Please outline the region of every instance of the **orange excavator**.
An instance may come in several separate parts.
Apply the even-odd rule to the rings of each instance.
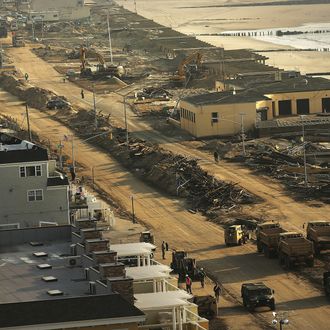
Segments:
[[[183,59],[180,63],[178,67],[178,70],[177,75],[174,76],[173,79],[174,82],[180,82],[184,83],[186,87],[191,77],[196,73],[197,73],[201,64],[202,58],[202,54],[198,52],[195,52]]]

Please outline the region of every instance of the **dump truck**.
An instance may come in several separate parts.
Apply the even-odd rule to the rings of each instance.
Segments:
[[[330,297],[330,272],[328,271],[329,272],[324,272],[323,277],[323,283],[324,289],[326,296]]]
[[[303,263],[307,264],[307,266],[313,267],[314,264],[313,243],[304,237],[301,233],[295,232],[287,232],[279,234],[278,253],[279,259],[279,263],[287,269],[291,268],[293,265]]]
[[[198,315],[205,318],[209,319],[209,320],[214,318],[214,317],[218,316],[218,308],[216,300],[216,298],[210,295],[205,295],[207,296],[195,296],[189,300],[198,306]]]
[[[244,225],[233,225],[226,228],[225,229],[224,235],[225,241],[226,246],[235,245],[240,245],[244,244],[248,241],[249,237],[249,233]]]
[[[264,222],[266,223],[258,224],[256,232],[257,244],[257,248],[258,252],[263,252],[265,256],[269,258],[275,256],[276,256],[277,252],[279,237],[280,233],[282,233],[286,231],[281,227],[279,223],[271,222]]]
[[[330,249],[330,221],[310,221],[307,225],[307,239],[311,240],[313,242],[315,255],[319,255],[320,251]]]
[[[275,310],[275,306],[274,291],[263,283],[243,283],[241,289],[241,295],[243,300],[243,304],[245,308],[252,312],[258,307],[268,307],[272,310]]]

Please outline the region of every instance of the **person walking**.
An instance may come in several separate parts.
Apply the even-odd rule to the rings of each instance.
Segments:
[[[186,291],[191,294],[192,294],[192,281],[188,274],[186,274],[185,283],[186,281]]]
[[[82,88],[81,93],[81,98],[84,99],[84,90]]]
[[[219,299],[221,294],[221,288],[217,282],[213,289],[217,303],[219,303]]]
[[[165,244],[166,251],[169,251],[169,245],[166,241]]]
[[[219,160],[219,155],[217,151],[215,151],[214,154],[214,159],[217,164]]]
[[[202,289],[203,287],[204,289],[205,281],[206,274],[203,268],[200,268],[199,273],[201,285]]]
[[[162,254],[162,259],[164,260],[165,259],[166,245],[165,241],[163,241],[161,246]]]

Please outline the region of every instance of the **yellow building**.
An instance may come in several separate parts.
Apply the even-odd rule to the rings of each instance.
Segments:
[[[256,102],[267,101],[268,97],[252,92],[241,91],[228,91],[202,94],[188,97],[180,101],[180,118],[181,128],[187,131],[191,134],[196,137],[225,136],[237,134],[241,131],[243,125],[245,131],[255,128],[256,114]]]
[[[257,112],[259,112],[261,120],[267,120],[279,117],[314,114],[319,113],[330,112],[330,80],[322,78],[315,78],[297,75],[291,78],[286,72],[280,73],[276,73],[271,76],[262,75],[240,75],[235,79],[226,80],[225,82],[216,81],[216,90],[225,90],[242,89],[254,91],[266,96],[269,100],[258,101],[256,105]],[[286,75],[286,78],[282,78]]]

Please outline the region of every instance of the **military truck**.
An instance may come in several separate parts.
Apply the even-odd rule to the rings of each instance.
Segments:
[[[178,274],[178,281],[182,283],[185,279],[186,274],[188,274],[190,278],[194,281],[200,280],[200,276],[199,273],[200,273],[196,266],[196,260],[192,258],[189,258],[186,252],[184,251],[173,251],[172,254],[172,261],[170,265],[174,272]]]
[[[268,287],[263,283],[243,283],[241,289],[241,295],[243,300],[243,304],[245,308],[252,312],[258,307],[268,307],[272,310],[275,310],[275,304],[274,291]]]
[[[15,47],[24,47],[25,45],[24,37],[21,35],[17,33],[16,33],[12,35],[12,46]]]
[[[231,225],[233,226],[226,227],[225,230],[224,234],[225,242],[226,246],[235,245],[240,245],[244,244],[248,241],[249,237],[248,231],[244,225]]]
[[[323,277],[323,283],[324,289],[326,296],[330,297],[330,272],[324,272]]]
[[[257,248],[258,252],[263,252],[265,256],[269,258],[275,256],[276,256],[277,252],[279,237],[280,233],[282,233],[286,231],[281,227],[279,223],[271,222],[264,222],[266,223],[258,224],[256,231],[257,244]]]
[[[330,249],[330,221],[312,221],[307,223],[307,239],[311,240],[313,242],[315,255],[319,255],[320,251]]]
[[[304,238],[302,234],[297,232],[287,232],[279,234],[278,254],[279,258],[279,263],[287,269],[291,268],[294,265],[300,263],[305,263],[312,268],[314,264],[313,243],[305,238]]]

